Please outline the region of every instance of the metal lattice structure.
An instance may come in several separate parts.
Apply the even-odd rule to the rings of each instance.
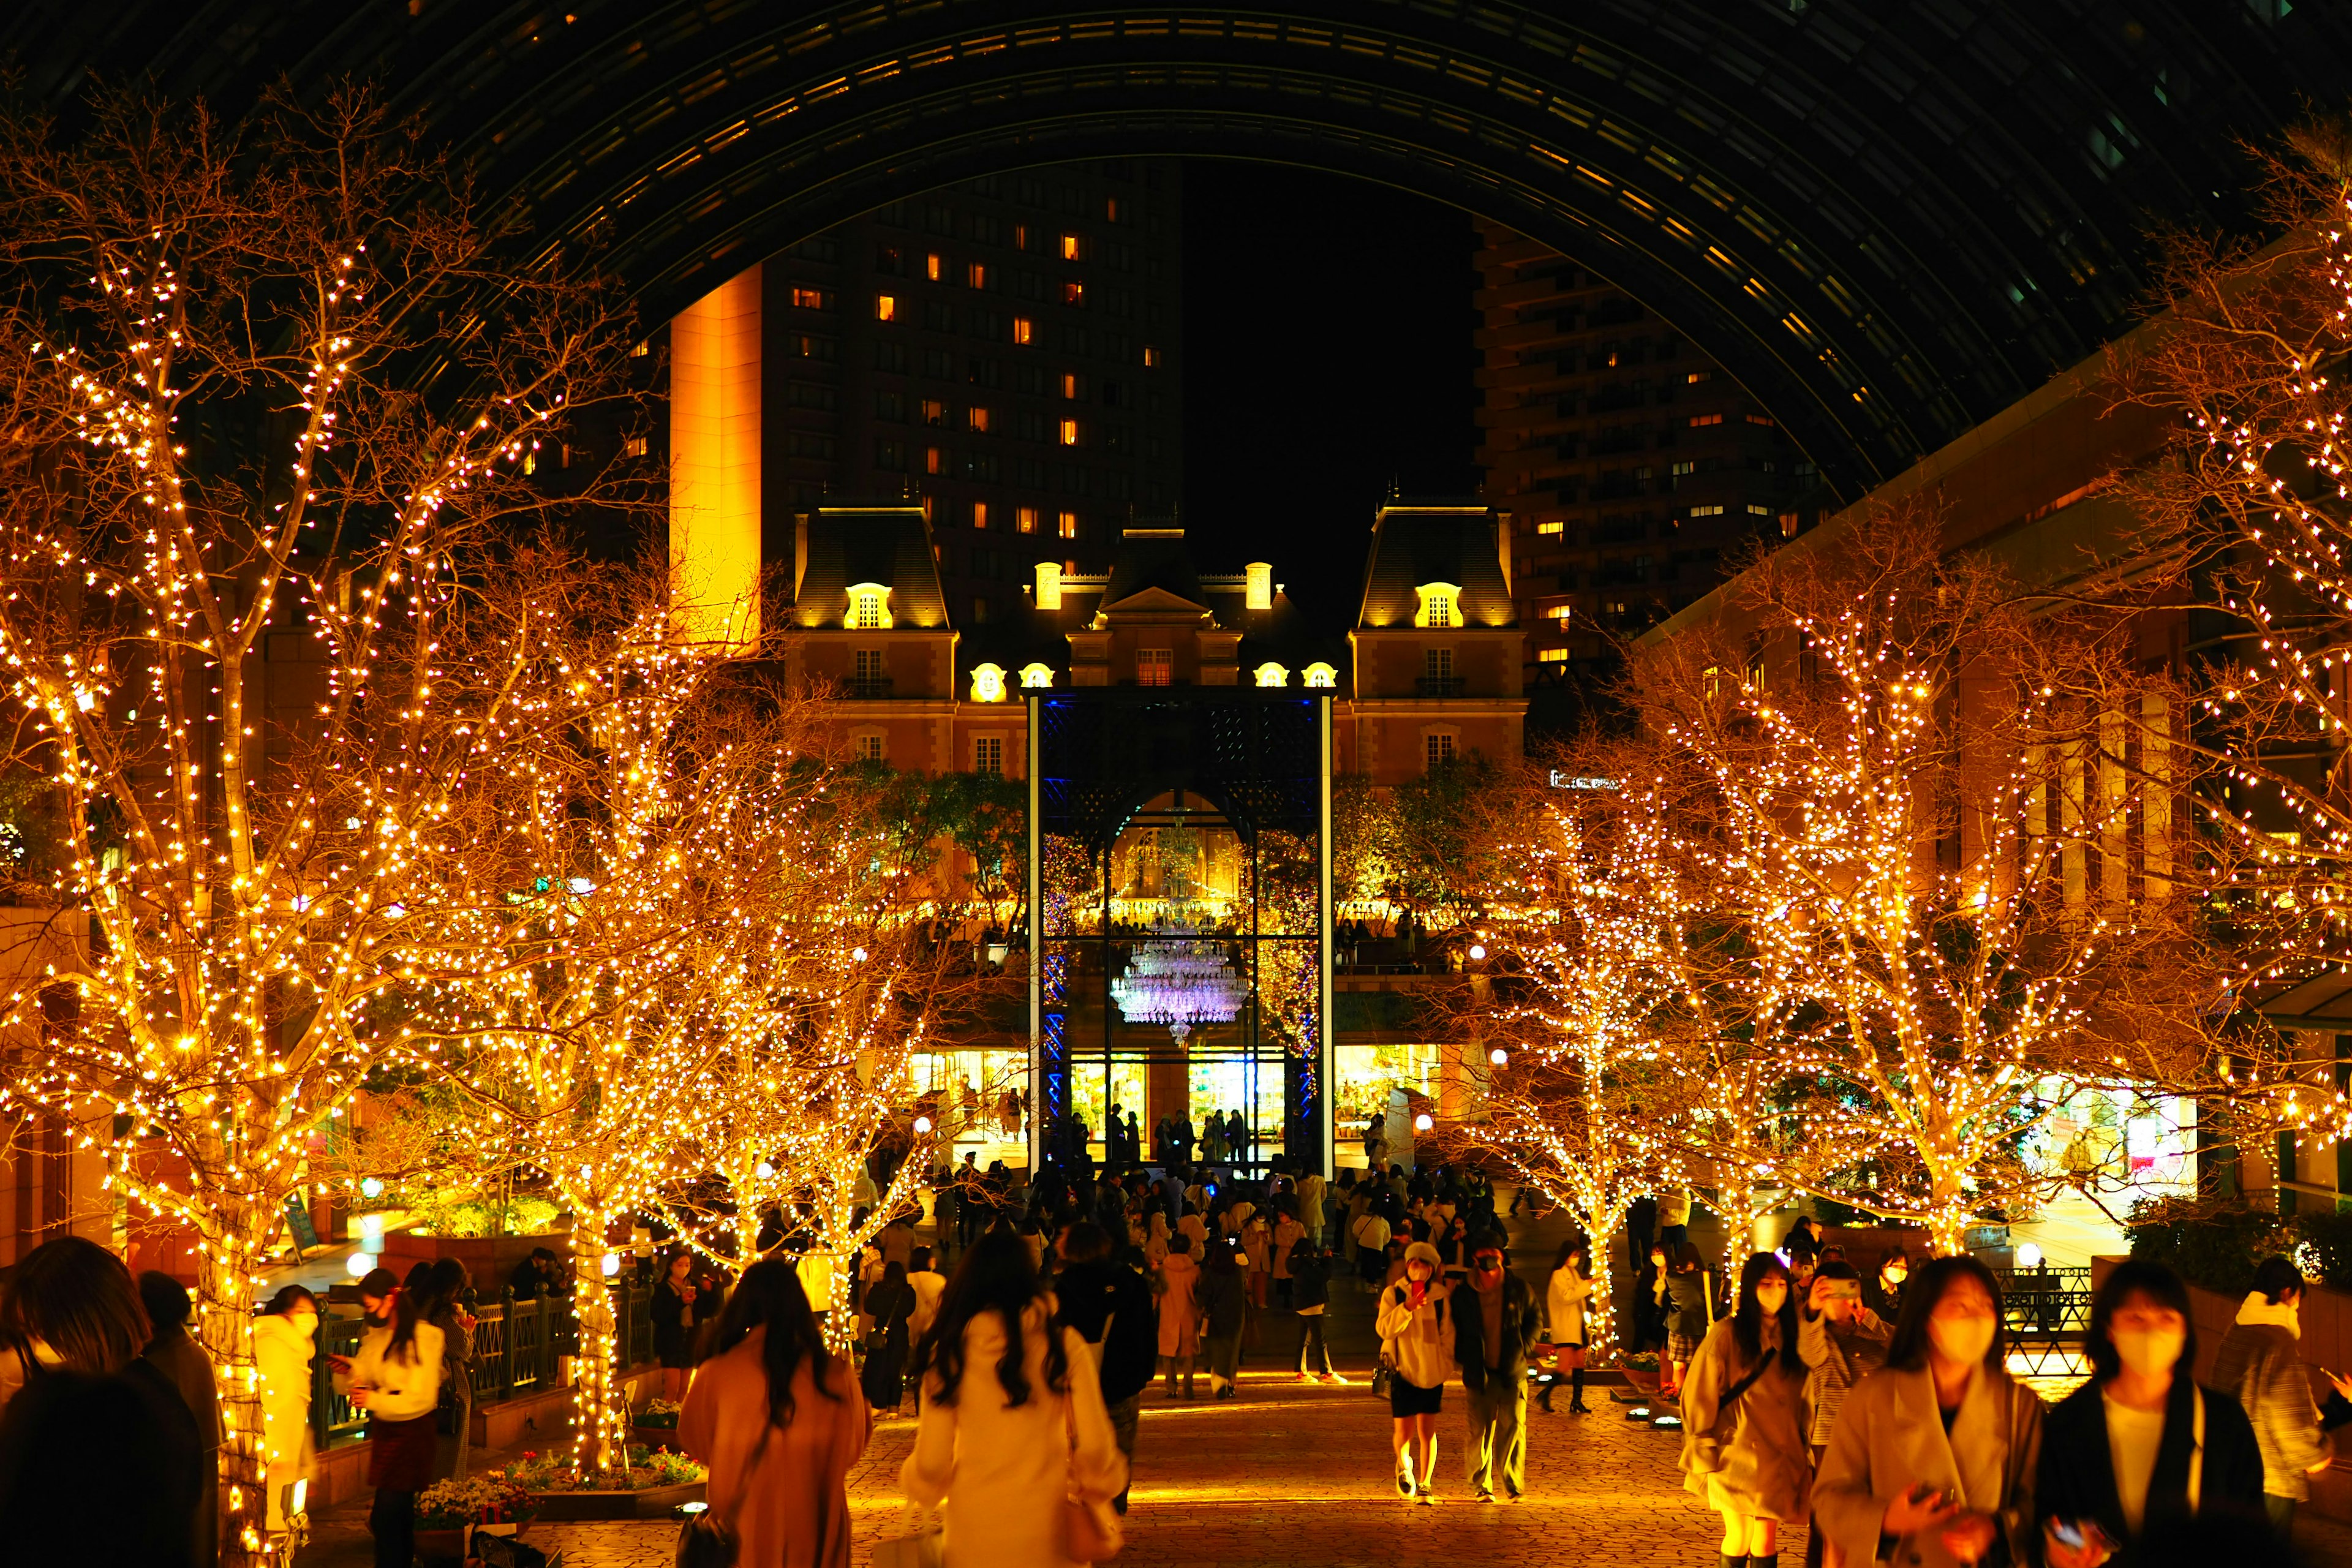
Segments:
[[[1031,946],[1032,1167],[1069,1160],[1073,1075],[1082,1061],[1130,1062],[1190,1061],[1195,1049],[1259,1063],[1279,1058],[1283,1075],[1284,1152],[1303,1163],[1326,1170],[1330,1159],[1331,893],[1329,826],[1331,763],[1330,697],[1247,688],[1085,689],[1029,695],[1029,905],[1036,929]],[[1232,952],[1250,988],[1232,1037],[1211,1047],[1141,1042],[1116,1019],[1111,986],[1124,956],[1154,939],[1114,929],[1111,848],[1130,826],[1188,819],[1188,813],[1212,818],[1239,837],[1247,864],[1244,920],[1213,941]],[[1292,870],[1311,879],[1277,918],[1264,890],[1279,874],[1268,862],[1287,851]],[[1291,1008],[1266,1016],[1267,978],[1276,973],[1293,975],[1302,988]]]

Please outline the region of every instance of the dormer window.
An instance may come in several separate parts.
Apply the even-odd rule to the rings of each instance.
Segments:
[[[1287,686],[1288,675],[1286,668],[1278,663],[1267,662],[1258,667],[1255,672],[1255,685],[1260,688],[1283,688]]]
[[[849,588],[845,626],[854,630],[879,630],[891,628],[892,618],[888,606],[888,587],[875,584],[860,584]]]
[[[1053,684],[1054,672],[1050,667],[1041,663],[1033,663],[1024,667],[1020,673],[1020,683],[1023,689],[1050,689]]]
[[[1416,591],[1419,602],[1414,621],[1415,626],[1439,628],[1463,626],[1459,605],[1461,592],[1459,585],[1444,583],[1430,583],[1417,586]]]
[[[1304,685],[1310,689],[1332,689],[1336,687],[1336,670],[1328,663],[1318,662],[1308,665],[1304,671]]]
[[[974,667],[971,672],[971,700],[976,702],[993,703],[1006,700],[1005,671],[994,663],[983,663]]]
[[[1141,648],[1137,652],[1137,685],[1144,687],[1166,687],[1171,684],[1173,660],[1171,648]]]

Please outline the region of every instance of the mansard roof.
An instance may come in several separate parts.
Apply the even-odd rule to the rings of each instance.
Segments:
[[[1382,507],[1375,519],[1359,627],[1363,628],[1412,627],[1418,611],[1420,585],[1446,583],[1459,589],[1458,612],[1465,626],[1505,628],[1517,625],[1516,610],[1499,557],[1496,513],[1478,504],[1431,505],[1394,503]]]
[[[805,518],[805,547],[790,624],[799,627],[838,626],[844,623],[849,587],[866,583],[887,586],[893,628],[949,630],[950,623],[927,521],[919,506],[821,507]]]

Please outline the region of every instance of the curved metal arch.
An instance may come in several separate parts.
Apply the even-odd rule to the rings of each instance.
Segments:
[[[1629,286],[1749,384],[1847,493],[1889,473],[2082,355],[2127,322],[2147,218],[2208,220],[2230,208],[2231,137],[2274,129],[2301,94],[2334,99],[2352,57],[2352,7],[2298,5],[2286,19],[2203,0],[2147,0],[2126,21],[2102,0],[1595,0],[1567,18],[1514,0],[1277,0],[1265,9],[1104,3],[1079,14],[1037,0],[861,0],[799,13],[726,0],[555,0],[567,13],[507,1],[205,0],[193,14],[155,0],[37,0],[17,36],[35,86],[61,96],[93,65],[236,104],[280,69],[314,83],[356,69],[378,73],[475,164],[488,188],[528,203],[551,232],[609,234],[631,282],[658,310],[720,255],[793,238],[865,205],[992,168],[1119,151],[1256,152],[1410,185],[1516,224]]]

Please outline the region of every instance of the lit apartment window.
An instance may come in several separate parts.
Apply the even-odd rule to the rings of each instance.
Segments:
[[[977,500],[972,503],[971,515],[971,526],[977,530],[985,530],[989,525],[989,506],[985,500]]]
[[[1793,512],[1779,513],[1778,521],[1781,533],[1784,538],[1794,538],[1799,531],[1801,521],[1800,514]]]
[[[1453,625],[1453,601],[1451,595],[1442,593],[1434,593],[1429,595],[1427,602],[1427,625],[1444,626]]]
[[[1564,520],[1557,519],[1543,519],[1537,521],[1537,532],[1540,535],[1559,535],[1564,533]]]
[[[1014,225],[1012,230],[1013,249],[1026,251],[1029,247],[1029,232],[1026,225]]]
[[[1753,426],[1770,427],[1775,422],[1768,416],[1750,413],[1745,416],[1747,423]]]
[[[1304,671],[1304,684],[1309,689],[1330,689],[1336,687],[1336,670],[1327,663],[1318,662],[1308,665]]]
[[[1013,340],[1016,344],[1026,345],[1034,342],[1034,323],[1030,318],[1015,316],[1013,321]]]
[[[1455,759],[1455,737],[1448,733],[1431,733],[1425,737],[1425,758],[1427,770],[1434,772],[1453,763]]]
[[[1021,507],[1016,509],[1016,524],[1018,531],[1024,534],[1032,534],[1036,531],[1039,521],[1039,509],[1033,507]]]
[[[863,762],[880,763],[886,760],[886,745],[884,734],[877,732],[866,732],[856,736],[854,743],[856,759]]]
[[[897,300],[894,295],[880,294],[876,297],[876,316],[877,321],[887,322],[897,320]]]
[[[1003,770],[1003,739],[996,736],[975,737],[973,770],[978,774],[1001,776]]]
[[[1747,505],[1747,512],[1750,515],[1759,517],[1769,517],[1774,514],[1769,506],[1751,502]]]
[[[1723,514],[1724,509],[1721,505],[1710,505],[1691,506],[1688,515],[1693,518],[1718,516]]]
[[[1723,423],[1723,416],[1719,413],[1693,416],[1688,418],[1687,426],[1694,428],[1719,425]]]
[[[945,426],[944,403],[939,400],[926,399],[920,403],[921,423],[930,426]]]
[[[640,458],[646,456],[648,448],[647,437],[641,436],[632,436],[624,440],[624,456]],[[570,449],[566,447],[566,457]]]
[[[1106,218],[1114,224],[1121,221],[1122,204],[1116,195],[1106,197]]]
[[[1157,368],[1160,363],[1160,354],[1157,347],[1148,344],[1143,346],[1143,363],[1147,367]]]
[[[826,294],[821,289],[795,286],[792,290],[792,303],[794,308],[822,310],[831,308]]]
[[[1677,478],[1690,476],[1696,472],[1697,466],[1696,461],[1685,460],[1673,463],[1670,470],[1672,475]]]
[[[946,454],[943,448],[932,447],[925,448],[925,472],[933,475],[943,474],[946,470]]]
[[[1060,445],[1073,447],[1080,443],[1080,432],[1079,422],[1074,419],[1065,419],[1059,422],[1058,440]]]
[[[1060,237],[1060,253],[1063,259],[1075,261],[1083,259],[1083,241],[1079,235],[1066,233]]]
[[[1172,650],[1165,648],[1144,648],[1138,651],[1137,678],[1139,687],[1165,687],[1171,684],[1172,677]]]
[[[968,265],[967,273],[967,282],[969,287],[974,289],[984,289],[988,287],[987,269],[984,264],[978,262],[973,262]]]
[[[886,628],[889,624],[885,606],[885,595],[880,589],[864,589],[852,592],[849,623],[852,629],[870,630]]]
[[[1064,510],[1059,512],[1057,521],[1057,536],[1064,539],[1076,539],[1078,535],[1078,518],[1075,511]]]
[[[1085,300],[1085,285],[1081,280],[1068,279],[1064,282],[1062,289],[1062,298],[1064,304],[1071,306],[1083,306]]]
[[[1269,661],[1258,667],[1255,672],[1255,684],[1260,688],[1286,688],[1288,679],[1288,671],[1280,664]]]
[[[634,344],[630,352],[630,357],[647,357],[650,353],[650,340],[641,340]]]
[[[1050,689],[1053,684],[1053,669],[1043,663],[1033,663],[1024,667],[1020,673],[1020,684],[1024,689]]]
[[[1539,662],[1549,663],[1565,663],[1569,658],[1569,650],[1565,647],[1546,647],[1538,650],[1538,657]]]
[[[1548,607],[1544,612],[1545,616],[1563,624],[1568,622],[1572,618],[1573,611],[1572,605],[1561,604]]]
[[[975,405],[968,411],[969,428],[977,433],[987,433],[990,428],[990,412],[988,408]]]
[[[1082,395],[1080,379],[1076,373],[1065,372],[1061,378],[1061,396],[1066,400],[1076,400]]]
[[[942,257],[937,253],[929,253],[926,258],[926,276],[929,280],[938,281],[943,277],[944,262]]]
[[[1706,370],[1698,370],[1687,373],[1685,379],[1686,384],[1699,384],[1710,381],[1712,373]]]

